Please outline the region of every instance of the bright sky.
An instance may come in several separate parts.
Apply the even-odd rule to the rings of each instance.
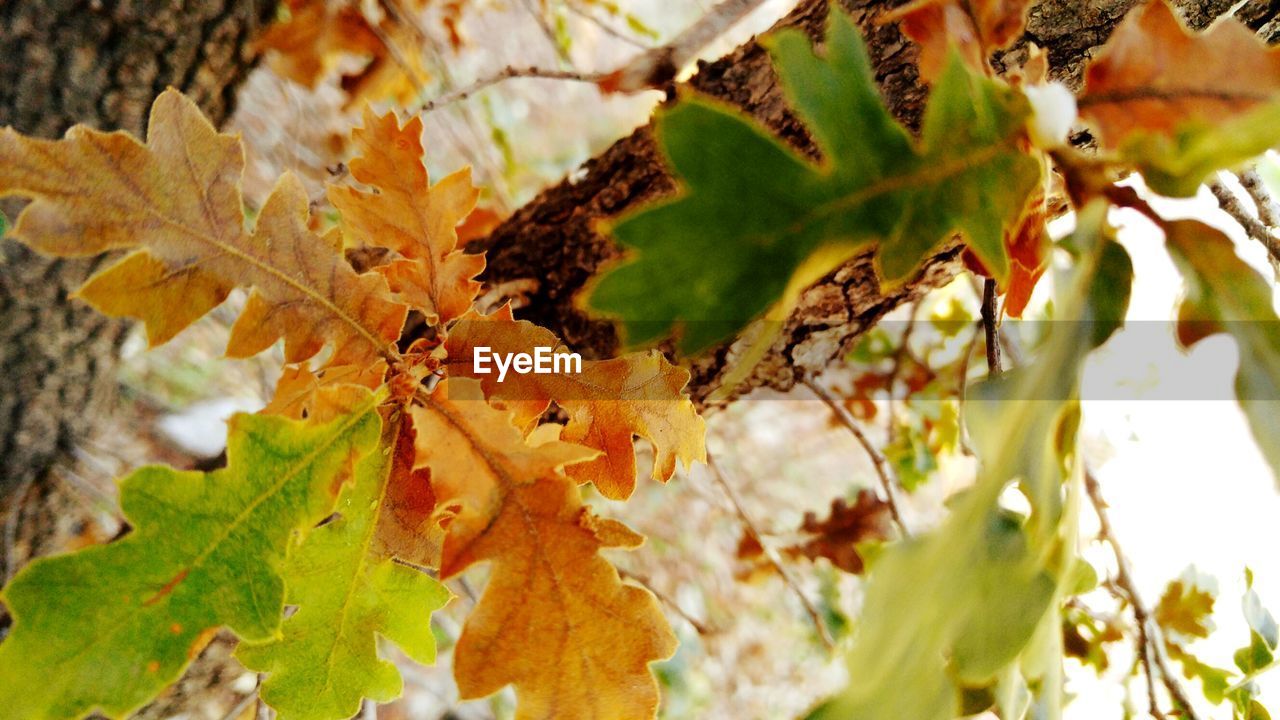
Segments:
[[[1181,282],[1155,227],[1130,211],[1118,211],[1111,220],[1121,226],[1120,239],[1134,262],[1136,279],[1127,320],[1131,324],[1090,360],[1084,387],[1084,433],[1086,453],[1101,482],[1115,530],[1130,559],[1145,602],[1154,606],[1167,582],[1191,566],[1216,578],[1220,593],[1214,617],[1219,632],[1196,648],[1203,661],[1234,670],[1230,654],[1250,636],[1240,611],[1244,566],[1252,567],[1264,605],[1280,615],[1280,498],[1270,470],[1254,443],[1245,419],[1234,401],[1186,399],[1189,388],[1202,397],[1229,398],[1238,357],[1233,341],[1223,336],[1208,338],[1188,354],[1178,349],[1168,328],[1151,321],[1169,321],[1181,290]],[[1072,720],[1103,720],[1122,717],[1121,693],[1114,678],[1126,672],[1132,656],[1127,648],[1113,660],[1111,681],[1098,682],[1091,671],[1070,672],[1068,690],[1077,696],[1065,715]],[[1244,232],[1220,211],[1206,188],[1199,197],[1186,201],[1152,200],[1160,212],[1169,217],[1196,217],[1229,232],[1240,256],[1271,278],[1263,247],[1244,238]],[[1280,703],[1280,673],[1262,678],[1264,704]],[[1100,568],[1112,568],[1110,555],[1103,549],[1088,556]],[[1230,719],[1230,709],[1203,707],[1207,717]],[[1141,686],[1135,686],[1137,714],[1144,715],[1147,707]],[[1166,399],[1103,400],[1121,386],[1129,397]]]

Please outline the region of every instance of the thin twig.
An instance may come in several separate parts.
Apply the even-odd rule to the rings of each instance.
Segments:
[[[465,99],[485,88],[509,79],[518,78],[536,78],[591,83],[597,83],[606,77],[607,73],[587,73],[571,70],[561,70],[532,67],[522,67],[507,66],[494,75],[479,79],[465,86],[446,92],[422,105],[416,112],[420,114],[429,113],[439,108]]]
[[[263,701],[260,692],[257,696],[256,720],[275,720],[276,714],[274,710]],[[259,675],[259,685],[263,676]]]
[[[651,44],[647,44],[632,37],[613,27],[600,18],[572,3],[567,3],[565,7],[571,13],[592,24],[606,34],[633,47],[646,51],[651,48]]]
[[[828,390],[812,380],[807,379],[803,382],[814,394],[828,406],[842,424],[852,433],[871,459],[880,481],[892,518],[903,538],[910,536],[899,511],[894,491],[895,483],[890,474],[886,458],[870,441],[848,409]]]
[[[794,592],[812,621],[821,640],[829,650],[835,650],[835,643],[828,630],[822,616],[787,569],[777,554],[765,541],[764,537],[748,514],[712,456],[708,453],[707,462],[712,476],[728,498],[746,531],[761,547],[764,555],[790,589]]]
[[[981,310],[981,316],[985,333],[986,355],[989,374],[993,377],[1001,375],[1002,370],[1001,365],[997,302],[997,283],[992,277],[984,280]]]
[[[705,636],[713,632],[709,627],[686,611],[670,596],[656,589],[648,579],[634,572],[619,568],[618,571],[620,576],[641,585],[686,622],[701,636]]]
[[[761,4],[765,0],[725,0],[668,43],[639,53],[621,66],[610,72],[585,72],[532,67],[520,68],[509,66],[491,76],[478,79],[469,85],[446,92],[421,106],[416,112],[423,114],[465,99],[490,86],[514,78],[539,78],[607,85],[612,92],[636,92],[649,89],[661,89],[669,83],[687,63],[694,59],[709,43]]]
[[[363,701],[359,716],[359,720],[377,720],[377,704],[375,701],[367,699]]]
[[[886,384],[888,393],[887,414],[889,421],[887,428],[887,443],[892,443],[896,432],[895,411],[896,404],[895,395],[895,386],[901,371],[904,358],[910,355],[909,343],[916,324],[916,318],[922,300],[916,300],[910,307],[908,319],[899,341],[899,346],[894,354],[891,369]]]
[[[573,64],[566,50],[557,39],[555,32],[543,14],[539,5],[532,0],[520,0],[521,4],[533,19],[556,55],[564,64]]]
[[[979,339],[983,332],[983,323],[980,319],[974,325],[974,330],[967,345],[959,367],[957,420],[960,431],[959,441],[962,452],[971,457],[976,455],[971,446],[965,416],[970,363]]]
[[[223,716],[223,720],[239,720],[243,714],[258,697],[258,692],[256,688],[250,692],[235,705]]]
[[[1280,262],[1280,239],[1261,221],[1247,211],[1237,195],[1221,181],[1209,182],[1209,188],[1217,200],[1219,207],[1236,221],[1245,231],[1248,237],[1260,243],[1267,249],[1270,260],[1274,263]]]
[[[1236,175],[1240,183],[1256,206],[1260,220],[1271,228],[1280,228],[1280,205],[1274,199],[1262,178],[1257,171],[1256,166],[1250,166]]]
[[[18,526],[24,504],[35,480],[34,475],[25,479],[11,496],[13,505],[9,510],[5,519],[3,545],[4,574],[0,579],[0,585],[7,585],[16,570],[16,547]]]
[[[1164,652],[1163,638],[1159,629],[1152,621],[1150,614],[1137,589],[1128,560],[1117,539],[1109,519],[1099,483],[1092,473],[1086,470],[1084,474],[1085,487],[1098,519],[1101,536],[1111,547],[1117,564],[1116,584],[1121,588],[1132,608],[1139,635],[1139,657],[1149,678],[1157,671],[1165,688],[1188,720],[1199,720],[1187,694],[1171,668]],[[1152,716],[1158,718],[1163,718],[1155,704],[1155,690],[1151,688]]]
[[[1280,277],[1280,257],[1277,253],[1276,231],[1280,229],[1280,206],[1273,197],[1270,191],[1257,171],[1256,166],[1251,166],[1236,175],[1240,183],[1254,203],[1260,219],[1270,231],[1267,236],[1272,242],[1268,245],[1269,257],[1274,273]]]

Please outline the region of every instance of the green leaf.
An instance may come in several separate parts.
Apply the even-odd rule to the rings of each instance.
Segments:
[[[1254,436],[1276,479],[1280,484],[1280,419],[1275,406],[1280,397],[1280,324],[1272,304],[1272,290],[1267,280],[1237,256],[1232,243],[1222,232],[1200,222],[1187,220],[1164,223],[1168,247],[1185,280],[1186,292],[1180,311],[1179,338],[1188,346],[1213,333],[1226,332],[1236,340],[1240,358],[1235,383],[1237,398],[1249,422]]]
[[[786,29],[767,41],[786,94],[815,137],[825,159],[817,165],[784,146],[749,119],[704,99],[687,98],[656,118],[657,139],[684,187],[677,198],[623,217],[612,232],[631,252],[627,260],[597,280],[587,301],[593,309],[618,317],[630,345],[658,340],[680,323],[680,349],[692,354],[734,334],[784,296],[800,275],[814,281],[868,244],[880,243],[879,261],[888,282],[902,280],[932,250],[958,231],[999,278],[1007,275],[1002,230],[1017,219],[1040,176],[1039,164],[1017,148],[1029,110],[1024,97],[1006,86],[969,72],[956,56],[937,83],[927,109],[919,142],[915,142],[882,105],[861,37],[851,20],[841,12],[831,13],[824,58],[816,56],[804,34]]]
[[[375,531],[386,497],[392,455],[372,452],[356,468],[354,482],[343,494],[335,511],[341,516],[311,533],[288,563],[284,574],[289,585],[288,602],[299,608],[283,625],[280,638],[264,643],[241,644],[235,655],[248,668],[267,673],[260,696],[284,718],[349,718],[358,711],[362,696],[385,703],[401,695],[402,680],[394,664],[378,656],[377,635],[396,643],[411,659],[428,664],[435,661],[435,644],[430,626],[430,614],[447,603],[451,595],[438,581],[417,570],[397,563],[378,550]]]
[[[866,720],[951,720],[959,710],[956,679],[970,686],[999,678],[1032,644],[1052,649],[1053,663],[1061,663],[1061,621],[1052,610],[1057,600],[1078,583],[1074,553],[1079,479],[1073,464],[1078,410],[1076,390],[1084,356],[1096,345],[1095,327],[1107,317],[1089,301],[1100,296],[1093,286],[1117,275],[1104,224],[1105,207],[1096,204],[1084,210],[1073,246],[1080,255],[1071,274],[1060,282],[1062,317],[1081,321],[1067,322],[1050,335],[1035,364],[972,389],[967,414],[982,467],[976,484],[955,503],[954,509],[938,531],[886,547],[869,574],[861,621],[847,658],[851,683],[842,694],[819,710],[814,716]],[[1015,478],[1032,505],[1032,515],[1024,521],[1002,509],[998,499]],[[1027,677],[1047,686],[1054,668],[1035,658],[1025,661]]]
[[[80,717],[95,709],[118,718],[141,706],[178,678],[213,630],[224,625],[248,640],[264,640],[276,633],[282,618],[285,590],[280,570],[291,533],[305,531],[330,513],[335,487],[354,459],[374,449],[382,426],[371,395],[366,393],[358,408],[326,424],[304,423],[268,416],[237,415],[230,421],[227,468],[206,474],[159,467],[142,468],[120,482],[121,510],[134,529],[120,541],[30,563],[5,589],[2,596],[14,619],[12,632],[0,646],[0,709],[9,717],[34,718]]]
[[[1235,168],[1274,147],[1280,138],[1280,103],[1270,103],[1244,115],[1213,123],[1196,120],[1183,124],[1170,136],[1157,133],[1145,133],[1132,137],[1121,149],[1121,157],[1140,171],[1149,187],[1162,194],[1174,197],[1190,197],[1195,195],[1201,183],[1215,170]]]

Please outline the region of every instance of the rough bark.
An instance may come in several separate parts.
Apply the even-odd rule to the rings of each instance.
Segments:
[[[55,0],[28,2],[0,0],[0,124],[34,135],[56,138],[76,122],[143,135],[150,103],[168,85],[191,95],[216,124],[230,116],[236,89],[253,65],[250,41],[275,12],[274,0],[122,0]],[[126,326],[67,298],[104,260],[52,260],[38,256],[12,240],[0,240],[0,473],[1,581],[29,558],[110,539],[111,523],[99,523],[101,513],[50,466],[107,416],[114,386],[115,360]],[[192,717],[219,717],[236,698],[225,682],[244,672],[229,656],[234,641],[225,633],[215,638],[183,680],[138,714],[141,719],[187,713]],[[10,201],[1,207],[11,219],[19,206]],[[0,606],[0,640],[9,621]]]
[[[555,330],[574,348],[590,356],[611,356],[618,351],[619,341],[612,324],[589,318],[573,303],[576,294],[601,265],[621,255],[615,243],[595,231],[596,223],[670,194],[676,186],[655,143],[651,127],[643,127],[585,164],[583,171],[540,194],[472,248],[488,251],[489,265],[484,278],[500,292],[507,287],[522,305],[517,314]],[[887,294],[881,290],[871,263],[872,252],[864,252],[807,290],[766,359],[726,399],[759,387],[787,390],[806,377],[815,375],[849,350],[857,338],[890,310],[950,280],[958,270],[956,246],[944,243],[913,280]],[[1031,9],[1026,34],[1013,49],[994,59],[996,69],[1015,65],[1029,42],[1047,50],[1054,77],[1076,87],[1091,50],[1104,41],[1135,0],[1042,0]],[[740,108],[791,145],[810,155],[815,152],[809,135],[788,109],[765,51],[753,40],[716,62],[702,65],[688,84],[690,88]],[[882,95],[888,107],[907,127],[916,128],[927,92],[917,76],[915,47],[892,25],[878,25],[876,18],[899,1],[839,0],[863,30]],[[736,351],[728,343],[692,360],[691,393],[701,405],[722,384]],[[797,26],[816,39],[820,36],[828,5],[826,0],[805,0],[775,27]],[[1177,3],[1191,24],[1200,28],[1230,8],[1227,0],[1184,0]],[[1277,2],[1254,0],[1238,11],[1251,27],[1275,33]]]
[[[235,90],[253,64],[248,41],[275,10],[271,0],[213,0],[190,3],[177,0],[141,0],[103,3],[96,0],[52,0],[45,2],[0,2],[0,113],[0,126],[9,125],[24,133],[54,138],[76,123],[142,135],[151,101],[168,85],[188,93],[216,123],[231,111]],[[0,244],[0,495],[44,473],[59,455],[70,450],[102,416],[111,395],[114,360],[125,327],[66,297],[89,276],[102,260],[48,260],[7,239]],[[16,206],[10,201],[4,208],[11,218]]]

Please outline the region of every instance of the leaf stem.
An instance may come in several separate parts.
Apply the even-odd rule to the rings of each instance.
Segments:
[[[999,330],[998,325],[997,284],[994,278],[984,278],[981,309],[981,315],[985,338],[986,356],[989,374],[994,378],[1002,374]]]
[[[896,500],[894,488],[896,484],[890,474],[886,458],[870,441],[848,409],[828,390],[812,380],[807,379],[803,382],[818,398],[824,402],[837,418],[854,436],[870,457],[876,471],[892,518],[903,538],[911,536],[903,521]]]
[[[1087,468],[1084,473],[1085,487],[1099,522],[1101,536],[1111,548],[1117,563],[1117,572],[1115,581],[1132,608],[1139,636],[1138,653],[1149,683],[1157,672],[1163,684],[1187,720],[1200,720],[1189,697],[1173,672],[1163,650],[1163,637],[1158,627],[1152,622],[1150,612],[1141,598],[1134,580],[1129,562],[1118,541],[1106,510],[1107,506],[1096,478]],[[1148,687],[1151,704],[1151,713],[1154,718],[1163,718],[1156,704],[1154,687]]]
[[[764,537],[746,511],[732,487],[727,481],[719,465],[715,461],[709,451],[707,457],[707,465],[713,478],[726,495],[747,532],[762,549],[764,555],[780,576],[786,585],[794,592],[812,621],[821,640],[828,650],[834,651],[836,646],[820,613],[810,600],[784,565],[774,549],[767,544]]]

